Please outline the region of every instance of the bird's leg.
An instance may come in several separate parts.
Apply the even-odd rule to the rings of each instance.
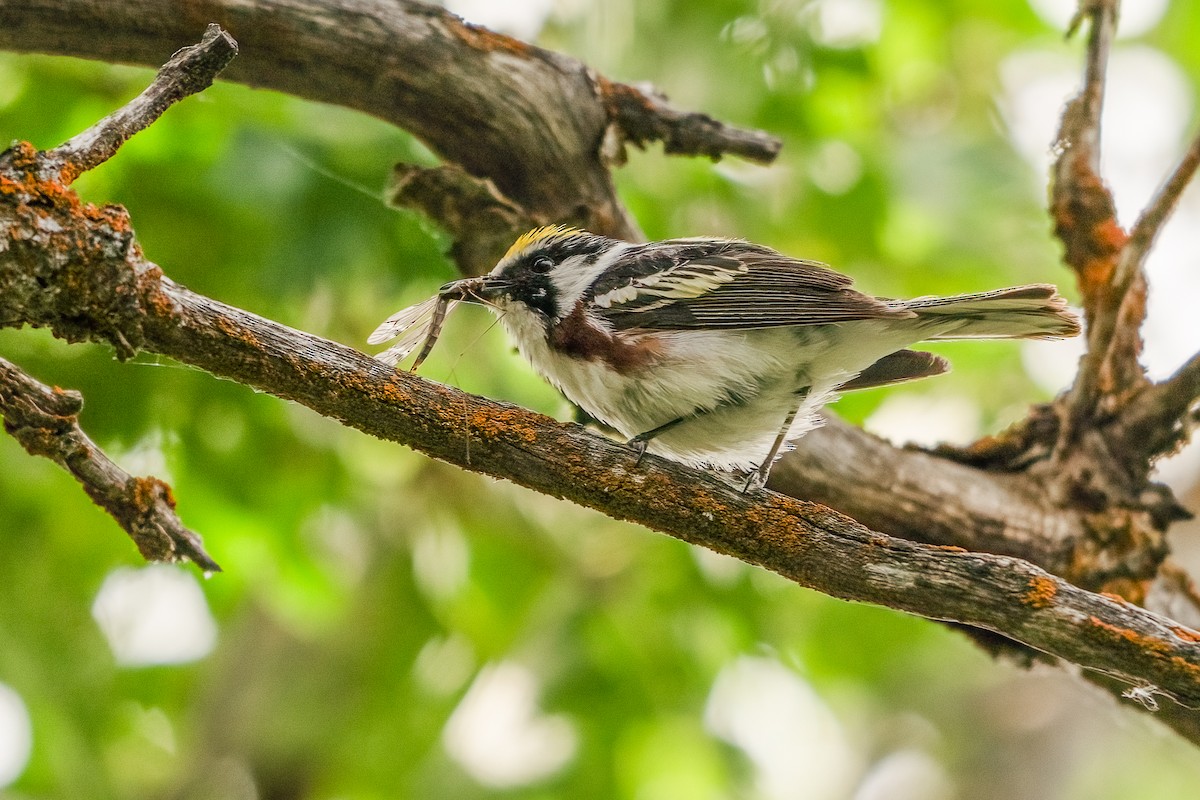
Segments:
[[[762,489],[766,484],[771,468],[785,441],[788,433],[798,413],[809,393],[809,388],[807,387],[797,392],[799,401],[786,417],[767,455],[758,468],[750,473],[743,488],[743,493]]]
[[[637,435],[628,440],[627,444],[635,449],[637,453],[637,459],[634,466],[639,466],[645,454],[647,447],[649,441],[661,434],[685,421],[686,417],[679,417],[655,428]]]

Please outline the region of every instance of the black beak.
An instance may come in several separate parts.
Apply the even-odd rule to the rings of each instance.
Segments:
[[[444,299],[478,303],[486,303],[505,293],[509,286],[507,281],[488,275],[462,279],[445,284],[439,289],[438,296]]]

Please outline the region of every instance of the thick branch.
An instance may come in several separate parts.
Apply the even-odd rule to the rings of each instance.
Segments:
[[[829,505],[874,529],[907,539],[1020,557],[1082,585],[1097,586],[1096,576],[1076,574],[1081,565],[1075,557],[1075,546],[1089,537],[1078,514],[1052,505],[1044,495],[1044,488],[1022,473],[989,473],[919,450],[897,448],[830,415],[824,426],[796,441],[796,450],[784,457],[772,472],[770,488]]]
[[[216,22],[238,39],[244,53],[223,76],[229,79],[363,111],[409,130],[450,163],[491,182],[530,217],[545,222],[570,222],[617,238],[639,239],[640,231],[618,201],[601,147],[607,128],[615,124],[593,73],[583,63],[465,23],[442,8],[413,0],[324,0],[320,4],[279,0],[216,0],[199,4],[162,0],[123,0],[119,3],[98,3],[93,0],[0,0],[0,49],[51,53],[154,66],[206,24]],[[717,125],[693,134],[692,151],[710,155],[724,152],[755,153],[746,143],[770,138]],[[677,131],[680,113],[662,105],[651,113],[669,120],[666,131]]]
[[[205,551],[200,537],[182,524],[175,511],[175,502],[169,486],[155,477],[133,477],[119,467],[79,428],[77,415],[84,405],[79,393],[46,387],[4,359],[0,359],[0,413],[4,418],[4,427],[30,454],[51,459],[74,476],[94,502],[108,512],[129,535],[145,559],[153,561],[190,560],[209,572],[221,569]]]
[[[773,494],[747,496],[712,475],[648,456],[641,467],[631,449],[528,411],[476,397],[392,369],[349,348],[277,324],[194,293],[165,279],[157,267],[140,259],[136,246],[106,258],[104,244],[112,235],[105,218],[96,222],[67,202],[53,206],[56,225],[41,225],[22,200],[46,203],[45,197],[25,198],[1,194],[0,224],[15,232],[11,247],[0,253],[0,284],[17,290],[0,294],[0,319],[16,319],[109,341],[114,330],[143,347],[304,405],[372,435],[410,445],[434,457],[596,509],[770,569],[798,583],[841,598],[870,602],[921,615],[993,630],[1042,651],[1136,685],[1151,685],[1189,705],[1200,705],[1200,636],[1141,609],[1084,591],[1020,559],[914,543],[877,533],[822,506]],[[116,310],[93,304],[94,291],[74,285],[72,268],[55,256],[65,245],[59,242],[98,242],[98,252],[81,254],[101,282],[132,289],[132,306]],[[55,303],[39,303],[38,284],[58,289]]]

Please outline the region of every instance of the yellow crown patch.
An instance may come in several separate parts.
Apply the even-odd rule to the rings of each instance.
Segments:
[[[579,228],[561,225],[549,225],[534,229],[520,236],[507,251],[502,260],[506,260],[518,254],[527,248],[541,241],[550,239],[565,238],[582,232]]]

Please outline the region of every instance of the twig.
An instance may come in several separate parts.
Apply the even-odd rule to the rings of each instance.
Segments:
[[[4,418],[4,429],[31,454],[51,459],[74,476],[94,502],[108,512],[127,533],[148,561],[190,560],[206,571],[220,571],[220,567],[205,551],[200,537],[182,524],[175,511],[175,502],[168,485],[155,477],[133,477],[118,466],[79,428],[77,416],[83,405],[80,393],[45,386],[6,360],[0,358],[0,413]]]
[[[1200,166],[1200,134],[1193,139],[1190,148],[1141,214],[1130,232],[1129,239],[1121,255],[1113,281],[1114,291],[1124,296],[1142,265],[1157,236],[1177,205],[1179,199]]]
[[[218,73],[238,54],[237,42],[216,24],[210,24],[200,43],[180,49],[161,68],[152,84],[123,107],[45,154],[50,163],[61,162],[64,166],[62,178],[66,184],[112,157],[127,140],[154,122],[173,104],[210,86]]]
[[[1102,302],[1098,303],[1090,316],[1088,332],[1088,353],[1082,361],[1074,390],[1077,409],[1088,403],[1094,403],[1100,375],[1105,363],[1112,363],[1117,357],[1117,335],[1123,327],[1137,329],[1144,315],[1144,297],[1131,297],[1131,290],[1142,276],[1142,268],[1154,242],[1200,164],[1200,136],[1197,136],[1182,159],[1141,214],[1120,251]]]
[[[1092,166],[1098,170],[1099,160],[1100,134],[1107,69],[1111,46],[1116,31],[1119,0],[1080,0],[1080,6],[1066,33],[1069,38],[1087,16],[1091,19],[1083,88],[1074,101],[1080,103],[1083,126],[1081,131],[1085,136],[1093,157]]]
[[[1165,402],[1170,404],[1176,415],[1175,419],[1183,419],[1188,408],[1200,399],[1200,353],[1196,353],[1171,376],[1156,386]]]
[[[1122,451],[1147,462],[1158,456],[1171,453],[1192,434],[1194,427],[1190,410],[1200,401],[1200,353],[1196,353],[1167,379],[1147,387],[1132,397],[1115,423],[1113,437]]]
[[[701,155],[717,160],[727,153],[761,163],[770,163],[776,158],[782,146],[782,140],[762,131],[734,128],[704,114],[679,111],[668,104],[666,97],[652,90],[644,90],[597,76],[597,85],[612,124],[618,128],[621,140],[631,142],[641,149],[652,140],[662,140],[666,154]],[[620,151],[614,154],[618,162],[624,161]]]

